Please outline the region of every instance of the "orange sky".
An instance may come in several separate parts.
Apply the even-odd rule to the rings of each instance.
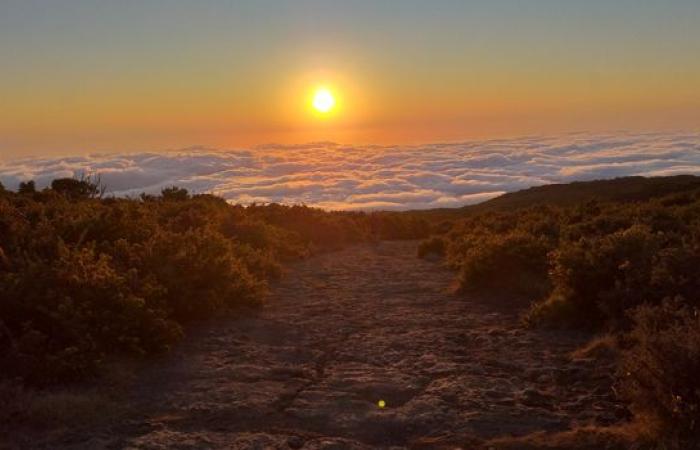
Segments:
[[[613,5],[596,0],[585,6],[562,6],[560,1],[540,0],[526,6],[512,0],[498,3],[438,1],[430,8],[420,2],[375,2],[261,1],[226,6],[210,1],[197,8],[181,1],[101,5],[79,0],[65,0],[47,7],[45,2],[12,0],[0,6],[0,56],[7,64],[0,75],[0,153],[7,156],[90,151],[161,149],[199,144],[220,147],[238,147],[275,142],[290,143],[323,140],[352,143],[410,143],[573,131],[697,129],[700,116],[700,3],[680,0],[662,5],[651,2],[623,0]],[[331,88],[339,101],[336,110],[325,119],[312,114],[308,95],[320,84]]]

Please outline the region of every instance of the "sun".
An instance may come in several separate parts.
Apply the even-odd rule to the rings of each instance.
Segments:
[[[325,88],[320,88],[315,91],[313,98],[312,104],[314,109],[319,112],[324,114],[332,111],[335,106],[336,101],[332,93],[329,89]]]

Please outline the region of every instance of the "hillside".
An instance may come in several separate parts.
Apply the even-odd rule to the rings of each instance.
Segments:
[[[485,202],[460,208],[459,212],[477,212],[510,210],[538,205],[571,206],[593,200],[612,202],[625,202],[642,201],[675,193],[693,190],[700,188],[700,177],[691,175],[679,175],[663,177],[625,177],[606,180],[583,181],[566,184],[554,184],[532,187],[527,189],[506,194]]]

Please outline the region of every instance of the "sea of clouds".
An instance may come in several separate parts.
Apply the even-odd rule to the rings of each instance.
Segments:
[[[55,178],[99,174],[109,193],[119,196],[136,196],[142,192],[156,193],[165,187],[176,185],[197,193],[213,193],[238,203],[265,202],[300,203],[331,209],[405,209],[453,207],[480,202],[507,192],[537,185],[635,175],[654,176],[680,174],[700,174],[700,133],[669,134],[622,134],[600,135],[574,134],[552,137],[534,137],[411,146],[342,145],[331,143],[315,143],[300,145],[269,145],[246,150],[222,150],[198,147],[171,151],[130,153],[93,154],[85,156],[16,159],[0,161],[0,181],[8,188],[15,189],[20,181],[34,179],[40,188]]]

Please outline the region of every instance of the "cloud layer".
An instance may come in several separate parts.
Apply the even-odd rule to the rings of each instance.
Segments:
[[[33,179],[42,187],[55,178],[99,173],[111,193],[120,196],[159,192],[163,187],[177,185],[195,192],[215,193],[233,202],[247,203],[256,202],[304,203],[330,209],[407,209],[461,206],[482,201],[506,192],[543,184],[634,175],[700,174],[700,133],[662,134],[572,135],[410,146],[349,146],[330,143],[319,143],[289,146],[266,146],[248,150],[223,150],[198,148],[152,153],[99,154],[60,158],[27,158],[0,162],[0,180],[7,188],[15,188],[20,181]]]

